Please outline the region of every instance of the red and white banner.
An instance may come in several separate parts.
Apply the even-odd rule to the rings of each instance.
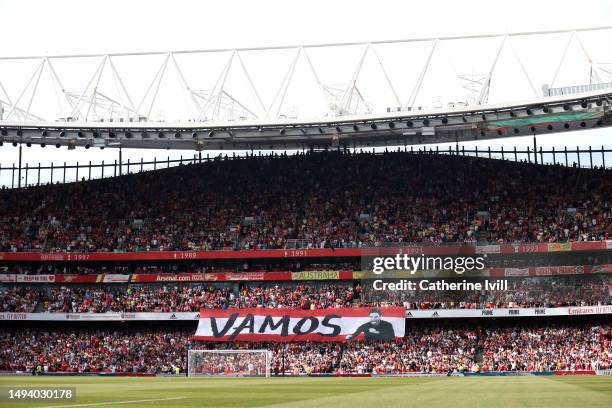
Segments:
[[[98,278],[102,275],[95,274],[89,275],[61,275],[57,274],[59,275],[55,275],[55,282],[58,283],[99,283],[103,280]]]
[[[0,274],[0,282],[26,283],[51,283],[55,282],[55,275],[30,275],[8,274]]]
[[[260,281],[265,280],[265,272],[242,272],[240,273],[225,273],[225,281]]]
[[[503,254],[524,253],[545,253],[565,251],[583,251],[612,249],[612,240],[604,241],[575,242],[567,243],[532,243],[477,246],[473,245],[450,246],[398,247],[352,248],[281,249],[253,250],[175,251],[125,252],[71,253],[14,252],[0,252],[0,261],[32,261],[36,262],[57,261],[80,262],[154,260],[176,260],[213,259],[252,259],[275,258],[301,258],[383,256],[393,256],[397,254],[419,255],[467,255],[479,253],[499,253]]]
[[[216,310],[204,309],[200,310],[200,321],[193,339],[205,341],[273,341],[278,342],[301,341],[342,342],[356,340],[388,340],[405,335],[405,327],[406,311],[404,307],[388,307],[376,308],[362,307],[360,308],[336,308],[316,310],[277,309],[261,308]]]
[[[97,275],[100,277],[97,279],[101,279],[103,283],[125,283],[129,282],[130,276],[131,275],[123,274],[104,274],[102,275]]]
[[[534,270],[534,275],[539,276],[567,275],[580,274],[585,274],[585,267],[580,265],[574,266],[559,266],[539,267],[529,268]]]

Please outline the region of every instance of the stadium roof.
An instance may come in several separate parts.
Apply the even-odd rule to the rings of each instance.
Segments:
[[[412,145],[500,138],[610,126],[610,104],[612,100],[612,80],[606,81],[608,73],[612,79],[612,69],[606,63],[596,64],[579,36],[594,32],[612,32],[612,26],[576,29],[404,39],[387,41],[297,45],[272,47],[65,55],[0,57],[0,63],[15,64],[0,77],[0,142],[96,147],[151,148],[210,150],[251,150]],[[480,78],[456,75],[467,82],[465,97],[471,91],[471,102],[465,101],[439,104],[434,108],[419,105],[418,96],[435,54],[443,42],[469,41],[491,39],[497,41],[484,70],[489,73]],[[541,93],[537,90],[512,42],[518,38],[536,38],[569,34],[549,88],[545,84]],[[401,102],[376,47],[415,44],[425,44],[425,62],[406,103]],[[264,103],[240,54],[252,51],[275,52],[280,50],[296,50],[279,88],[269,104]],[[285,115],[286,109],[283,105],[300,58],[306,61],[328,103],[329,112],[312,118]],[[343,86],[335,88],[321,80],[307,50],[329,48],[339,50],[358,46],[358,63],[352,77]],[[519,73],[528,83],[528,95],[521,101],[490,103],[489,95],[500,57],[507,48],[513,52]],[[363,64],[369,55],[381,69],[381,77],[394,95],[384,113],[372,108],[357,82],[374,80],[362,79]],[[201,62],[177,60],[178,55],[212,55],[230,55],[213,89],[196,91],[193,84],[200,78],[184,74],[189,69],[201,69]],[[174,68],[180,83],[167,95],[187,100],[181,121],[153,120],[153,107],[159,102],[173,104],[177,101],[158,95],[166,71]],[[576,44],[591,71],[588,85],[579,82],[563,88],[553,88],[572,44]],[[128,81],[136,82],[144,75],[138,69],[126,75],[118,61],[122,58],[147,58],[156,56],[162,60],[153,79],[136,103]],[[252,91],[256,103],[248,105],[245,97],[224,87],[233,63],[246,79],[239,90]],[[11,98],[3,83],[17,83],[22,63],[35,63],[35,68],[19,94]],[[68,91],[65,85],[70,76],[61,79],[60,60],[69,65],[68,73],[95,69],[74,83],[75,91]],[[56,100],[62,117],[48,121],[43,111]],[[42,95],[40,83],[45,69],[49,74],[49,95]],[[496,83],[514,86],[514,78],[495,77]],[[333,66],[336,62],[323,59],[322,66]],[[149,59],[142,67],[156,67]],[[91,65],[78,65],[78,61],[90,61]],[[445,82],[439,82],[440,89],[447,90]]]
[[[368,115],[354,115],[325,120],[296,121],[287,119],[270,121],[247,121],[234,124],[222,123],[191,124],[127,123],[107,123],[3,122],[0,126],[0,141],[9,142],[71,146],[141,148],[158,148],[209,150],[241,150],[341,147],[351,147],[411,145],[491,139],[586,129],[612,125],[612,92],[600,92],[578,94],[562,97],[549,97],[511,104],[502,104]]]

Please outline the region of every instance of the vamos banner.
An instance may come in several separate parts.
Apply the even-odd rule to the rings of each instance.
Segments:
[[[262,308],[219,310],[201,309],[198,328],[192,339],[204,341],[273,341],[277,342],[300,341],[341,342],[356,340],[385,340],[405,336],[405,325],[406,311],[404,307],[393,307],[363,308],[339,308],[315,310],[275,309]]]

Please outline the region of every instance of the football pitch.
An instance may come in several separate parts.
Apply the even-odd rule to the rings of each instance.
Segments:
[[[154,378],[101,377],[0,377],[0,388],[15,387],[76,387],[76,400],[67,401],[8,402],[0,400],[0,407],[123,407],[326,407],[330,408],[397,407],[612,407],[612,377],[574,376],[542,377],[440,377],[418,378],[199,378],[194,379],[161,377]]]

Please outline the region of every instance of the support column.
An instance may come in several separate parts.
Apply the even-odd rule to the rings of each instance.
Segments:
[[[21,188],[21,176],[22,158],[22,145],[23,144],[19,143],[19,151],[18,156],[19,154],[18,161],[18,188]]]

